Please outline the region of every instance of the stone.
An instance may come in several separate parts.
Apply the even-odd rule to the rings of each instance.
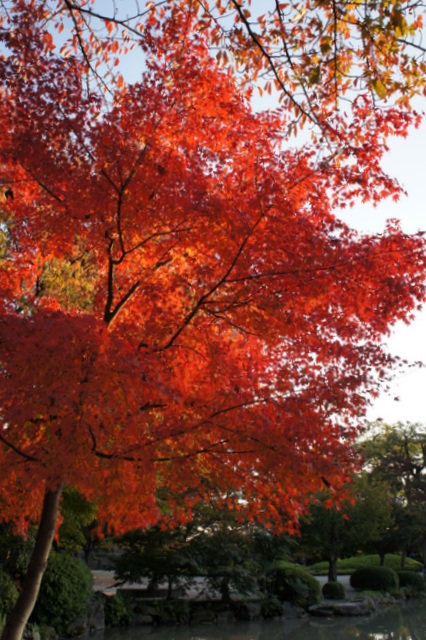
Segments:
[[[89,603],[88,618],[87,624],[89,631],[94,632],[92,631],[100,630],[105,628],[105,617],[104,604],[101,599],[97,598],[92,598]]]
[[[198,607],[195,611],[192,612],[191,619],[191,624],[204,624],[215,623],[217,620],[217,615],[213,610],[202,607]]]
[[[336,603],[325,603],[314,605],[309,608],[309,613],[314,616],[326,617],[337,616],[345,616],[349,617],[354,616],[363,616],[371,614],[375,609],[374,601],[370,598],[363,598],[362,600],[348,601]]]
[[[305,611],[301,608],[294,605],[289,602],[283,602],[282,607],[282,612],[281,616],[286,619],[291,619],[300,618],[305,615]]]
[[[84,635],[88,629],[87,617],[79,617],[68,625],[66,632],[66,636],[72,638]]]
[[[261,604],[258,602],[248,602],[247,605],[248,614],[250,618],[251,621],[255,621],[260,619],[261,615]]]
[[[129,622],[129,626],[138,626],[153,625],[155,621],[153,616],[138,612],[133,612],[130,617]]]

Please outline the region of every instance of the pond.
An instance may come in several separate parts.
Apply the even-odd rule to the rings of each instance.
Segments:
[[[335,618],[317,618],[306,620],[263,621],[259,622],[175,627],[166,626],[149,628],[139,627],[106,630],[103,634],[96,634],[94,640],[265,640],[426,640],[426,601],[421,600],[382,609],[369,617]]]

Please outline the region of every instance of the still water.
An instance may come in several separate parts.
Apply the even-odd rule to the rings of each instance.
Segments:
[[[426,640],[426,601],[422,600],[384,609],[368,617],[322,619],[317,617],[308,621],[299,620],[267,621],[255,623],[241,623],[195,626],[142,628],[120,629],[106,630],[103,635],[103,640]]]

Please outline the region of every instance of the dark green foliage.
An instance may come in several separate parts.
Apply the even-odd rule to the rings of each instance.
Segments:
[[[185,530],[178,528],[163,531],[158,525],[146,530],[131,531],[121,537],[120,542],[126,551],[115,561],[115,578],[121,581],[136,582],[143,577],[149,578],[149,589],[155,590],[161,582],[167,581],[169,588],[169,596],[171,596],[172,590],[183,578],[199,573],[200,569],[194,560],[194,554],[190,551]]]
[[[320,583],[304,569],[297,567],[291,567],[281,566],[273,569],[268,572],[266,577],[265,584],[267,592],[275,596],[282,602],[286,601],[306,609],[310,606],[320,601],[321,591]]]
[[[112,596],[105,597],[104,605],[105,617],[105,622],[106,626],[126,626],[129,622],[134,606],[133,600],[118,592]]]
[[[31,620],[39,624],[47,624],[54,627],[58,633],[62,633],[66,630],[67,626],[78,617],[86,614],[90,598],[92,594],[93,582],[92,574],[83,561],[70,555],[52,552],[49,558],[48,565],[42,581],[38,598]]]
[[[8,573],[12,578],[16,580],[18,584],[22,582],[26,574],[30,558],[33,550],[35,539],[35,530],[29,530],[26,539],[20,537],[16,539],[8,554],[3,566],[4,571]]]
[[[176,599],[167,599],[165,600],[159,600],[156,604],[157,615],[160,623],[168,623],[179,624],[189,622],[189,603],[185,601]]]
[[[339,559],[337,563],[337,574],[351,574],[356,570],[365,567],[380,567],[380,557],[376,554],[362,554],[364,555],[354,556],[343,559]],[[392,569],[397,572],[400,569],[401,559],[400,555],[393,554],[389,554],[385,556],[384,566]],[[328,569],[328,562],[322,561],[309,566],[309,570],[314,572],[317,575],[327,575]],[[406,558],[405,562],[407,570],[416,571],[422,571],[423,564],[411,558]]]
[[[274,595],[268,593],[261,602],[261,614],[263,618],[268,619],[279,617],[282,615],[283,606],[279,599]]]
[[[337,581],[329,581],[323,585],[322,590],[323,597],[327,599],[337,600],[344,599],[346,595],[346,591],[344,585]]]
[[[353,588],[357,589],[378,591],[387,592],[392,592],[398,589],[399,584],[398,575],[395,571],[387,567],[366,567],[357,570],[350,576],[350,583]]]
[[[0,569],[0,614],[5,615],[9,614],[15,603],[19,595],[18,590],[13,580],[10,575]]]
[[[422,574],[417,572],[409,571],[399,571],[398,574],[399,582],[399,586],[405,588],[408,594],[409,595],[423,594],[426,590],[426,583],[424,578]]]
[[[231,609],[235,616],[235,619],[239,621],[249,621],[251,618],[248,606],[245,602],[240,600],[231,601],[230,605]]]

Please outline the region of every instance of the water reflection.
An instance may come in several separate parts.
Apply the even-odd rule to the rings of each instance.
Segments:
[[[277,622],[242,623],[195,626],[169,627],[114,629],[95,636],[95,640],[292,640],[426,640],[426,602],[417,602],[389,608],[369,617],[358,618],[349,618],[313,619],[309,621],[297,620],[288,620]]]

